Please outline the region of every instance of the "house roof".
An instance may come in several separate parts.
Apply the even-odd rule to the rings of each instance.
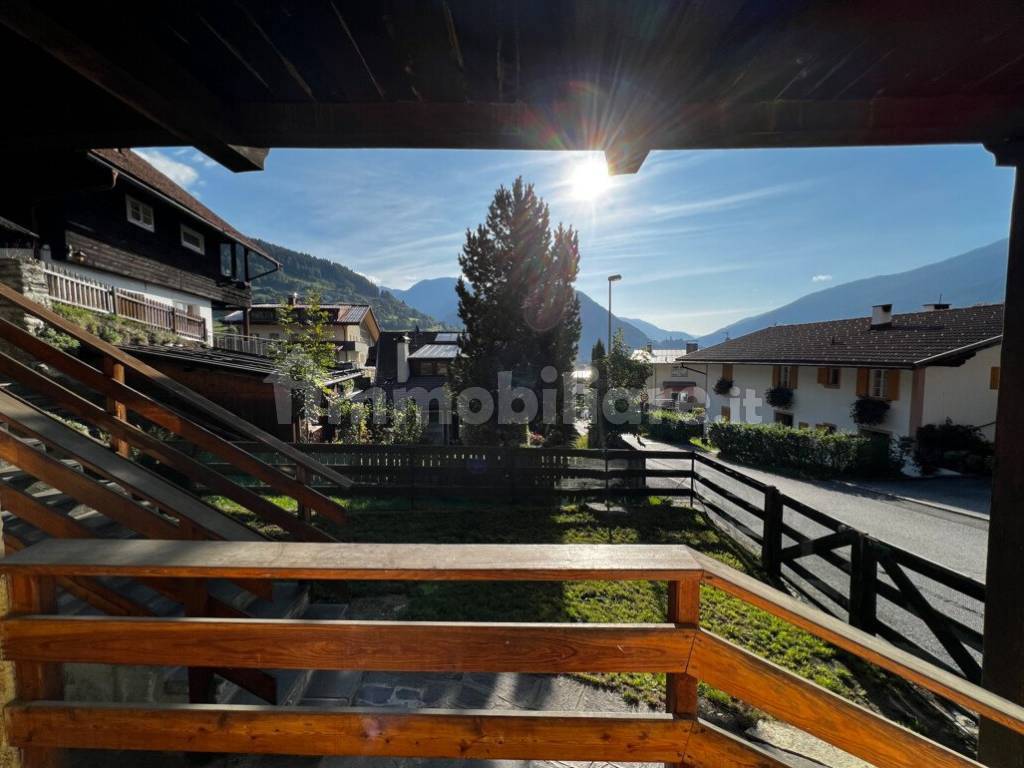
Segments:
[[[451,338],[452,331],[423,331],[416,329],[404,331],[386,331],[381,333],[375,346],[374,360],[376,369],[375,381],[379,384],[392,381],[397,377],[397,368],[396,347],[399,339],[404,336],[409,337],[409,346],[410,358],[419,350],[427,345],[442,346],[456,346],[452,344],[438,345],[438,338]]]
[[[873,330],[869,317],[802,324],[773,326],[686,355],[686,362],[769,363],[851,365],[869,365],[883,367],[912,367],[953,360],[972,351],[1000,343],[1003,323],[1003,304],[990,304],[964,308],[928,311],[893,315],[891,325]]]
[[[459,348],[457,344],[426,344],[410,354],[408,359],[453,359],[458,356]]]
[[[253,375],[266,379],[274,374],[276,369],[273,361],[266,357],[239,352],[228,351],[209,347],[190,347],[166,345],[140,344],[122,344],[121,348],[137,356],[151,356],[172,359],[195,366],[229,370]],[[329,371],[327,385],[336,383],[362,375],[362,371],[357,368]]]
[[[325,304],[320,307],[327,313],[329,323],[336,325],[358,325],[369,315],[376,322],[372,309],[368,304]],[[250,323],[260,325],[275,325],[279,323],[278,310],[285,305],[278,303],[271,304],[255,304],[250,309]],[[240,310],[228,314],[222,321],[229,324],[241,324],[243,320],[243,314]],[[302,323],[308,305],[304,304],[294,304],[298,319]]]
[[[686,349],[654,349],[649,351],[646,349],[638,349],[633,351],[631,357],[635,360],[643,360],[655,364],[666,364],[673,363],[687,354]]]
[[[93,149],[91,155],[112,166],[121,173],[126,174],[138,183],[156,192],[182,207],[202,221],[264,256],[270,258],[266,250],[240,232],[139,155],[130,149]]]
[[[23,237],[31,239],[38,239],[38,235],[31,231],[6,218],[0,217],[0,231],[16,234]]]

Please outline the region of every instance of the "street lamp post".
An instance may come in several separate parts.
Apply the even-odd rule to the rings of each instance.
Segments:
[[[608,276],[608,325],[607,344],[606,355],[610,354],[612,345],[612,283],[622,279],[621,273]]]
[[[610,356],[612,348],[612,284],[622,279],[621,273],[608,276],[608,323],[607,346],[605,353],[605,368],[604,372],[605,378],[604,386],[599,388],[598,392],[610,390]],[[608,479],[607,436],[608,429],[604,423],[604,403],[602,397],[596,407],[601,443],[605,450],[606,504],[607,500]]]

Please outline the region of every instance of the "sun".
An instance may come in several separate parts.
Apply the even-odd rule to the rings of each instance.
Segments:
[[[573,197],[582,200],[594,200],[601,196],[610,187],[611,181],[604,158],[590,157],[576,164],[569,176],[568,181]]]

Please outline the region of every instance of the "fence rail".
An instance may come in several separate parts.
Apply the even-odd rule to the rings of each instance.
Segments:
[[[1024,709],[919,660],[684,547],[636,545],[419,545],[51,540],[0,560],[0,569],[10,581],[11,611],[2,624],[4,658],[14,662],[17,699],[5,707],[9,744],[22,748],[25,768],[56,765],[64,748],[200,752],[498,759],[578,760],[782,766],[764,751],[697,718],[697,683],[701,680],[873,764],[905,768],[976,768],[979,764],[762,659],[699,627],[700,583],[716,586],[1018,732],[1024,732]],[[666,624],[597,624],[276,620],[212,617],[203,600],[188,601],[185,618],[130,618],[56,615],[55,580],[99,576],[181,581],[185,588],[213,579],[252,580],[523,581],[644,580],[668,583]],[[622,713],[364,709],[210,704],[209,668],[261,668],[268,665],[279,668],[444,672],[665,672],[666,713]],[[63,701],[61,663],[183,665],[189,668],[189,705]]]
[[[43,268],[49,296],[54,301],[100,313],[122,316],[153,328],[169,331],[190,339],[206,341],[206,319],[189,314],[169,303],[160,301],[136,292],[125,290],[75,273],[50,263],[44,263]]]
[[[940,666],[950,668],[976,684],[980,679],[981,632],[936,607],[928,593],[933,584],[951,591],[976,614],[984,614],[985,585],[975,579],[909,551],[880,540],[699,452],[693,452],[693,461],[703,470],[693,472],[694,498],[753,544],[771,580],[783,580],[815,606],[846,620],[855,627],[885,639]],[[880,599],[921,622],[923,633],[935,640],[926,647],[879,616]]]

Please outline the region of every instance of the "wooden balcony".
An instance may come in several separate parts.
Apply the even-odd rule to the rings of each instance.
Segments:
[[[2,624],[4,656],[15,663],[18,699],[6,708],[9,743],[23,749],[26,768],[56,765],[64,748],[277,754],[460,758],[653,761],[699,765],[780,766],[774,757],[697,718],[697,680],[701,680],[877,766],[959,768],[980,765],[699,628],[701,583],[742,598],[908,680],[1022,733],[1024,709],[848,626],[754,580],[682,547],[630,545],[410,545],[225,542],[51,540],[0,560],[11,587],[11,611]],[[354,581],[527,581],[646,580],[668,582],[668,623],[623,625],[287,620],[209,617],[202,599],[189,604],[186,618],[53,616],[56,579],[100,576],[158,579],[202,587],[210,579]],[[200,687],[212,668],[348,669],[445,672],[666,672],[669,704],[665,713],[505,712],[254,706],[202,704],[200,693],[187,705],[63,702],[59,664],[68,662],[190,667],[190,683]]]

